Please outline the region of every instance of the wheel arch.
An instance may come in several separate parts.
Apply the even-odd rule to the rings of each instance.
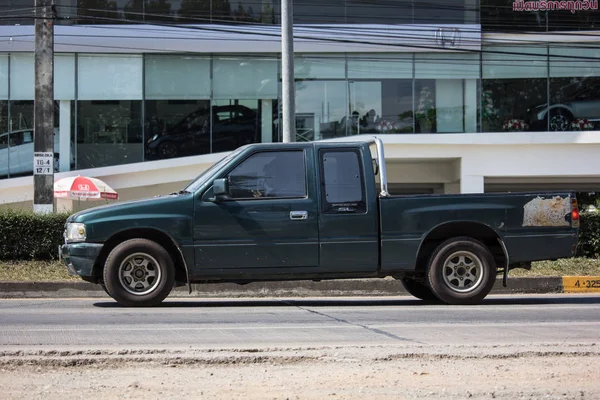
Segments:
[[[189,275],[189,270],[181,249],[169,234],[155,228],[134,228],[121,231],[115,234],[105,241],[101,251],[96,260],[93,267],[93,275],[99,280],[101,280],[103,268],[110,252],[119,244],[130,239],[146,239],[154,242],[162,246],[169,254],[174,262],[175,270],[175,281],[190,284]]]
[[[546,121],[550,115],[551,116],[558,111],[563,111],[567,113],[568,113],[573,119],[575,114],[573,109],[567,105],[565,104],[554,104],[549,107],[549,108],[544,110],[542,117]]]
[[[454,237],[469,237],[482,243],[491,251],[497,268],[500,266],[504,268],[508,261],[508,255],[504,243],[500,234],[490,226],[480,222],[470,221],[453,221],[440,224],[429,231],[421,242],[417,254],[415,268],[415,272],[419,274],[425,273],[430,257],[438,246],[445,241]]]

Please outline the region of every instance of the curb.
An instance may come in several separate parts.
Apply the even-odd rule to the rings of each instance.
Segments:
[[[194,298],[201,297],[233,298],[250,297],[254,298],[275,297],[301,297],[386,296],[408,295],[401,282],[393,279],[349,279],[347,280],[332,280],[316,282],[310,281],[288,281],[256,282],[244,285],[229,283],[205,284],[192,284],[192,293],[188,294],[188,286],[175,288],[170,294],[169,298]],[[600,277],[582,276],[584,277],[521,277],[509,278],[507,287],[502,287],[502,279],[497,279],[490,294],[533,294],[591,292],[600,293]],[[108,296],[100,286],[82,281],[70,282],[0,282],[0,298],[69,298],[80,297],[99,298]]]

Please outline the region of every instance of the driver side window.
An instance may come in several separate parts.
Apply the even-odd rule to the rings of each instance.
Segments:
[[[235,199],[270,198],[297,198],[306,196],[306,172],[304,160],[304,154],[303,150],[291,151],[263,152],[252,155],[228,174],[230,198]]]

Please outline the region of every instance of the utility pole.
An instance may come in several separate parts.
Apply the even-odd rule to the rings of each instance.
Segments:
[[[54,173],[54,33],[54,24],[52,6],[52,0],[35,0],[35,77],[34,112],[34,154],[33,163],[34,185],[34,201],[33,212],[38,213],[50,213],[54,211],[53,195]]]
[[[295,111],[294,69],[293,31],[293,13],[292,0],[281,0],[281,6],[282,54],[282,98],[283,118],[282,122],[283,130],[283,142],[296,142]]]

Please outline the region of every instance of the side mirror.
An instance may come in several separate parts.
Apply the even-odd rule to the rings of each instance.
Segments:
[[[216,179],[213,183],[213,190],[214,196],[213,201],[220,201],[224,199],[225,197],[229,195],[229,183],[228,179],[224,178],[220,179]]]

